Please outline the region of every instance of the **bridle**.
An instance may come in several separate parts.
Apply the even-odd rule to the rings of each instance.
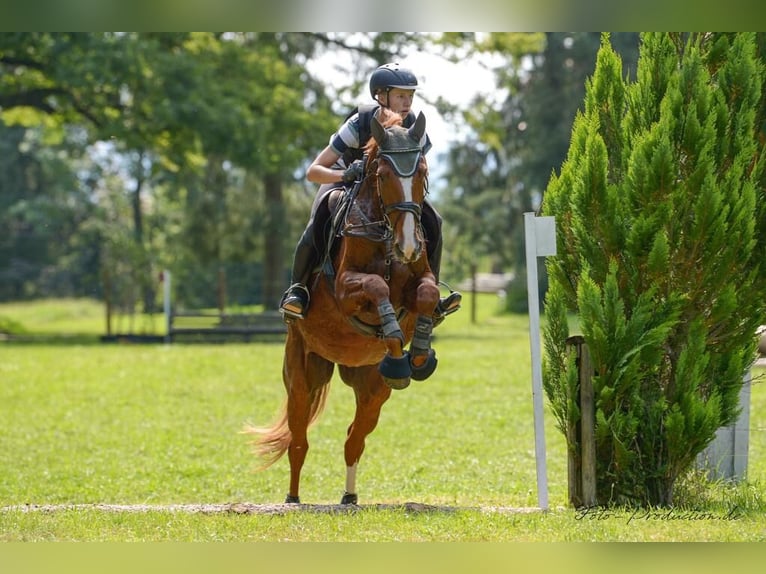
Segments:
[[[385,158],[398,177],[410,177],[414,175],[419,166],[422,155],[422,151],[420,147],[409,148],[379,152],[379,157]],[[405,201],[389,204],[384,204],[381,191],[380,180],[380,176],[376,168],[376,175],[378,178],[377,187],[383,213],[386,220],[387,227],[392,227],[388,218],[390,214],[397,211],[411,213],[415,216],[417,225],[420,225],[422,212],[422,204],[412,201]]]
[[[393,226],[390,220],[389,215],[395,212],[408,212],[414,214],[417,226],[421,226],[422,205],[414,201],[405,201],[388,204],[384,202],[381,190],[381,178],[378,168],[378,162],[380,157],[384,158],[399,177],[412,177],[419,167],[422,151],[420,147],[380,151],[370,163],[365,156],[365,178],[350,191],[355,197],[362,184],[373,176],[376,178],[375,187],[379,202],[383,219],[376,221],[370,221],[357,205],[355,214],[361,219],[361,223],[353,224],[348,221],[348,213],[341,232],[342,236],[361,237],[374,241],[390,243],[393,237]],[[424,197],[428,192],[428,180],[426,176],[424,184]]]

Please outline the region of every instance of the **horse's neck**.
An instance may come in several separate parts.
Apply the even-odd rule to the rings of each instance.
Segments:
[[[382,219],[382,209],[380,199],[377,188],[377,183],[374,176],[365,179],[357,193],[353,203],[354,209],[365,216],[370,221],[377,221]]]

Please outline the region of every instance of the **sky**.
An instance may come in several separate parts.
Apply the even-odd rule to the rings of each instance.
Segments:
[[[476,94],[496,91],[494,73],[476,60],[465,60],[458,63],[452,63],[435,54],[419,53],[403,60],[402,64],[413,70],[423,85],[422,94],[432,101],[442,97],[462,107],[466,107]],[[433,107],[421,99],[412,104],[414,108],[422,110],[426,114],[428,132],[433,144],[433,149],[428,155],[430,172],[433,179],[437,178],[444,171],[438,157],[447,153],[451,141],[459,141],[466,136],[466,128],[448,124]]]

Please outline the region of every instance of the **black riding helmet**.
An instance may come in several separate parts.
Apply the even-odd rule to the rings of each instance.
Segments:
[[[418,80],[412,71],[406,68],[402,67],[397,63],[389,63],[378,67],[372,74],[369,82],[370,94],[374,100],[376,93],[382,90],[388,92],[391,88],[410,89],[415,90],[418,86]]]

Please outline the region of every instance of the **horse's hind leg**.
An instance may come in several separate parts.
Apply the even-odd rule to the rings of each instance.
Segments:
[[[366,437],[374,430],[378,422],[382,406],[389,399],[391,392],[391,388],[385,384],[381,375],[375,366],[351,368],[340,366],[340,373],[343,381],[354,389],[356,400],[356,408],[354,420],[349,427],[344,449],[346,468],[346,479],[345,492],[340,504],[356,504],[358,500],[356,488],[356,474],[358,463],[364,450]]]
[[[287,394],[287,418],[291,437],[288,449],[288,456],[290,467],[290,487],[286,499],[286,503],[299,503],[300,474],[308,451],[308,428],[322,410],[327,393],[328,385],[332,375],[334,364],[312,353],[304,353],[302,341],[297,337],[292,337],[287,341],[283,369],[283,376]]]

